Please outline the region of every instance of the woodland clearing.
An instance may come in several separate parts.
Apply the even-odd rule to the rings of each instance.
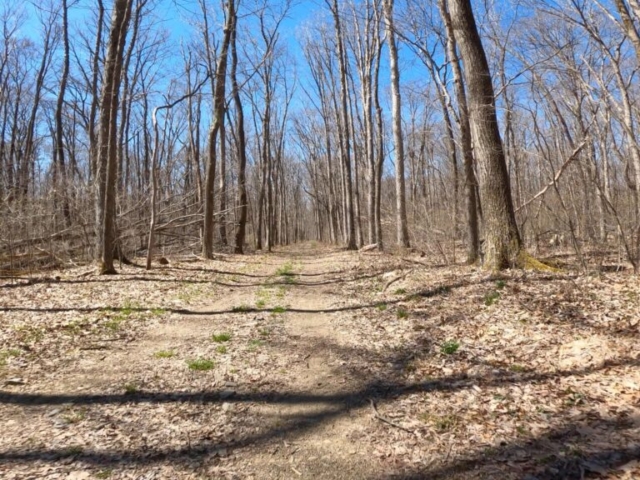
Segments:
[[[0,288],[0,425],[0,476],[5,479],[43,478],[178,479],[348,479],[499,478],[503,479],[638,478],[640,446],[640,376],[638,352],[640,285],[628,272],[579,275],[566,270],[555,273],[514,270],[495,275],[471,266],[441,266],[415,256],[349,252],[310,243],[265,255],[170,258],[169,264],[150,271],[125,265],[118,276],[97,276],[80,267],[55,273],[56,278],[5,283]]]

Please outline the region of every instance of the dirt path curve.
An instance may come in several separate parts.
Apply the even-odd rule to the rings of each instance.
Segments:
[[[361,431],[374,421],[365,398],[358,397],[359,375],[347,369],[348,359],[343,351],[343,336],[332,323],[336,316],[346,314],[333,308],[358,301],[343,294],[344,277],[357,268],[358,256],[334,250],[319,251],[310,247],[260,256],[230,257],[210,273],[217,284],[196,302],[185,296],[175,314],[146,328],[139,337],[126,344],[116,343],[107,350],[83,350],[70,357],[62,370],[45,374],[22,389],[26,399],[3,408],[0,418],[9,417],[0,446],[10,467],[0,467],[2,478],[140,478],[337,479],[374,478],[376,472],[366,449],[357,442]]]

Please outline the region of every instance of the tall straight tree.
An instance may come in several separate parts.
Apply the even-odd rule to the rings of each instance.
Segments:
[[[71,224],[69,202],[67,196],[67,187],[65,157],[63,134],[63,112],[65,97],[69,74],[70,62],[70,51],[68,29],[68,9],[67,0],[62,0],[62,37],[64,53],[63,56],[63,68],[56,106],[55,117],[55,143],[53,169],[59,178],[60,186],[57,186],[62,192],[63,214],[66,226]]]
[[[459,46],[464,68],[464,74],[468,95],[469,120],[479,175],[481,199],[484,217],[485,251],[485,266],[490,269],[497,270],[521,264],[523,248],[515,217],[505,156],[496,113],[495,98],[488,62],[476,24],[470,0],[448,0],[449,11],[454,34]]]
[[[237,12],[233,19],[233,25],[231,36],[231,85],[236,114],[237,170],[237,194],[236,207],[239,211],[235,236],[235,244],[234,251],[238,254],[243,254],[246,233],[246,229],[248,210],[248,201],[246,183],[246,167],[247,163],[246,144],[244,117],[244,111],[237,79],[238,56],[237,51]]]
[[[115,274],[114,259],[116,244],[116,194],[117,172],[117,120],[119,101],[119,94],[122,75],[123,57],[133,0],[114,0],[110,30],[105,61],[100,106],[99,133],[97,157],[97,193],[96,197],[97,251],[100,262],[100,274]]]
[[[395,150],[396,199],[397,244],[406,248],[410,246],[407,221],[405,183],[404,160],[404,148],[402,128],[400,80],[398,61],[398,52],[395,37],[395,30],[393,16],[393,0],[384,0],[384,15],[390,61],[392,104],[392,122]]]
[[[352,250],[357,250],[354,208],[351,162],[351,140],[349,124],[348,105],[348,92],[346,56],[339,5],[337,0],[332,3],[326,0],[332,14],[334,22],[336,45],[340,75],[340,111],[339,115],[340,121],[343,131],[341,152],[345,175],[345,199],[346,221],[346,231],[347,249]]]
[[[473,164],[473,154],[471,133],[470,129],[467,97],[463,80],[463,76],[457,49],[457,45],[450,15],[446,5],[446,0],[439,0],[439,6],[446,33],[446,44],[447,58],[452,66],[456,95],[458,103],[458,115],[464,164],[468,221],[468,231],[469,237],[467,259],[467,263],[475,263],[479,257],[479,238],[478,209],[476,198],[477,184]]]
[[[205,180],[203,237],[203,249],[202,253],[205,258],[213,258],[214,227],[214,194],[217,148],[217,141],[221,126],[224,121],[225,105],[226,76],[228,55],[231,33],[235,15],[235,9],[234,2],[230,1],[227,6],[223,40],[216,68],[214,94],[213,117],[208,136],[208,161]],[[204,35],[209,35],[207,28]]]

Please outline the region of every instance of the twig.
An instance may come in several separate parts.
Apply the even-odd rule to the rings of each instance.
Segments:
[[[415,432],[381,415],[378,411],[375,403],[373,399],[369,398],[370,404],[374,413],[373,417],[389,425],[409,433],[415,434]]]
[[[414,269],[410,269],[405,273],[388,281],[385,285],[382,291],[384,294],[388,288],[390,286],[394,283],[402,279],[405,279],[409,274],[413,272]]]

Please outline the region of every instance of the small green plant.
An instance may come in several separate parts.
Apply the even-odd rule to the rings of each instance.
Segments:
[[[387,309],[387,305],[384,303],[380,303],[376,305],[377,310],[382,311],[388,310]]]
[[[241,312],[247,312],[251,310],[251,308],[249,305],[243,304],[241,305],[232,307],[232,312],[236,313]]]
[[[406,289],[402,288],[399,288],[394,291],[394,295],[402,295],[406,294]]]
[[[399,319],[404,319],[408,317],[409,316],[409,312],[404,308],[403,307],[399,307],[396,312],[396,317]]]
[[[131,395],[135,394],[139,392],[139,388],[136,384],[132,383],[128,383],[124,385],[125,394],[127,395]]]
[[[212,336],[212,340],[217,343],[222,343],[227,342],[231,340],[231,334],[227,333],[222,333],[218,334],[213,334]]]
[[[83,410],[76,410],[68,412],[66,414],[62,415],[62,417],[67,423],[71,424],[75,424],[80,422],[86,418],[86,412]]]
[[[441,294],[441,295],[450,293],[451,291],[451,287],[447,285],[440,285],[434,289],[434,293],[437,294]]]
[[[39,342],[43,339],[45,335],[45,331],[41,328],[25,325],[16,327],[15,330],[20,336],[22,341],[26,343],[35,343]]]
[[[577,406],[586,403],[586,397],[583,393],[573,390],[570,388],[564,391],[565,396],[564,403],[568,406]]]
[[[105,322],[104,326],[108,329],[114,331],[116,331],[120,329],[124,320],[125,319],[119,316],[116,316]]]
[[[526,369],[523,365],[517,364],[511,364],[509,368],[510,371],[516,373],[521,373],[526,371]]]
[[[166,312],[166,310],[162,308],[154,308],[152,309],[151,310],[151,314],[154,316],[161,316],[165,314]]]
[[[486,306],[490,306],[494,304],[498,299],[500,295],[497,291],[493,291],[488,293],[484,296],[484,302]]]
[[[458,421],[456,417],[452,415],[437,415],[426,413],[422,415],[421,414],[420,418],[423,422],[432,424],[435,430],[439,433],[444,433],[450,431],[457,425]]]
[[[10,349],[6,350],[0,351],[0,367],[2,367],[6,366],[7,360],[8,358],[12,357],[16,357],[21,355],[21,351],[17,349]]]
[[[188,360],[187,362],[188,368],[195,371],[206,371],[210,370],[214,368],[214,362],[208,359],[198,358],[200,359]]]
[[[263,337],[269,337],[271,335],[271,331],[267,329],[263,329],[259,331],[259,334]]]
[[[442,353],[449,355],[451,355],[457,352],[460,346],[458,342],[453,340],[451,340],[444,343],[441,348]]]
[[[260,309],[264,308],[265,307],[267,302],[263,299],[258,299],[260,300],[256,301],[256,307]]]
[[[258,339],[253,339],[249,341],[249,349],[251,350],[255,350],[260,347],[264,345],[264,343],[262,340]]]
[[[496,283],[496,288],[499,290],[501,290],[505,288],[506,284],[507,283],[503,280],[498,280]]]
[[[113,473],[113,469],[111,469],[107,468],[102,470],[95,475],[97,479],[105,480],[109,478],[110,478]]]
[[[286,264],[276,270],[276,275],[281,276],[292,276],[294,275],[293,270],[293,265],[290,263],[286,263]]]
[[[73,456],[81,455],[83,452],[83,447],[79,445],[71,445],[73,446],[69,446],[64,449],[64,456],[70,457]]]
[[[283,299],[286,294],[286,287],[284,286],[280,286],[277,291],[276,293],[276,297],[279,299]]]
[[[220,345],[216,348],[216,352],[222,354],[226,354],[227,352],[227,347],[224,345]]]
[[[175,356],[177,354],[173,351],[169,350],[163,350],[154,353],[154,357],[156,358],[163,359],[171,358]]]
[[[272,314],[282,314],[286,312],[287,310],[287,308],[283,306],[276,306],[271,310]]]

